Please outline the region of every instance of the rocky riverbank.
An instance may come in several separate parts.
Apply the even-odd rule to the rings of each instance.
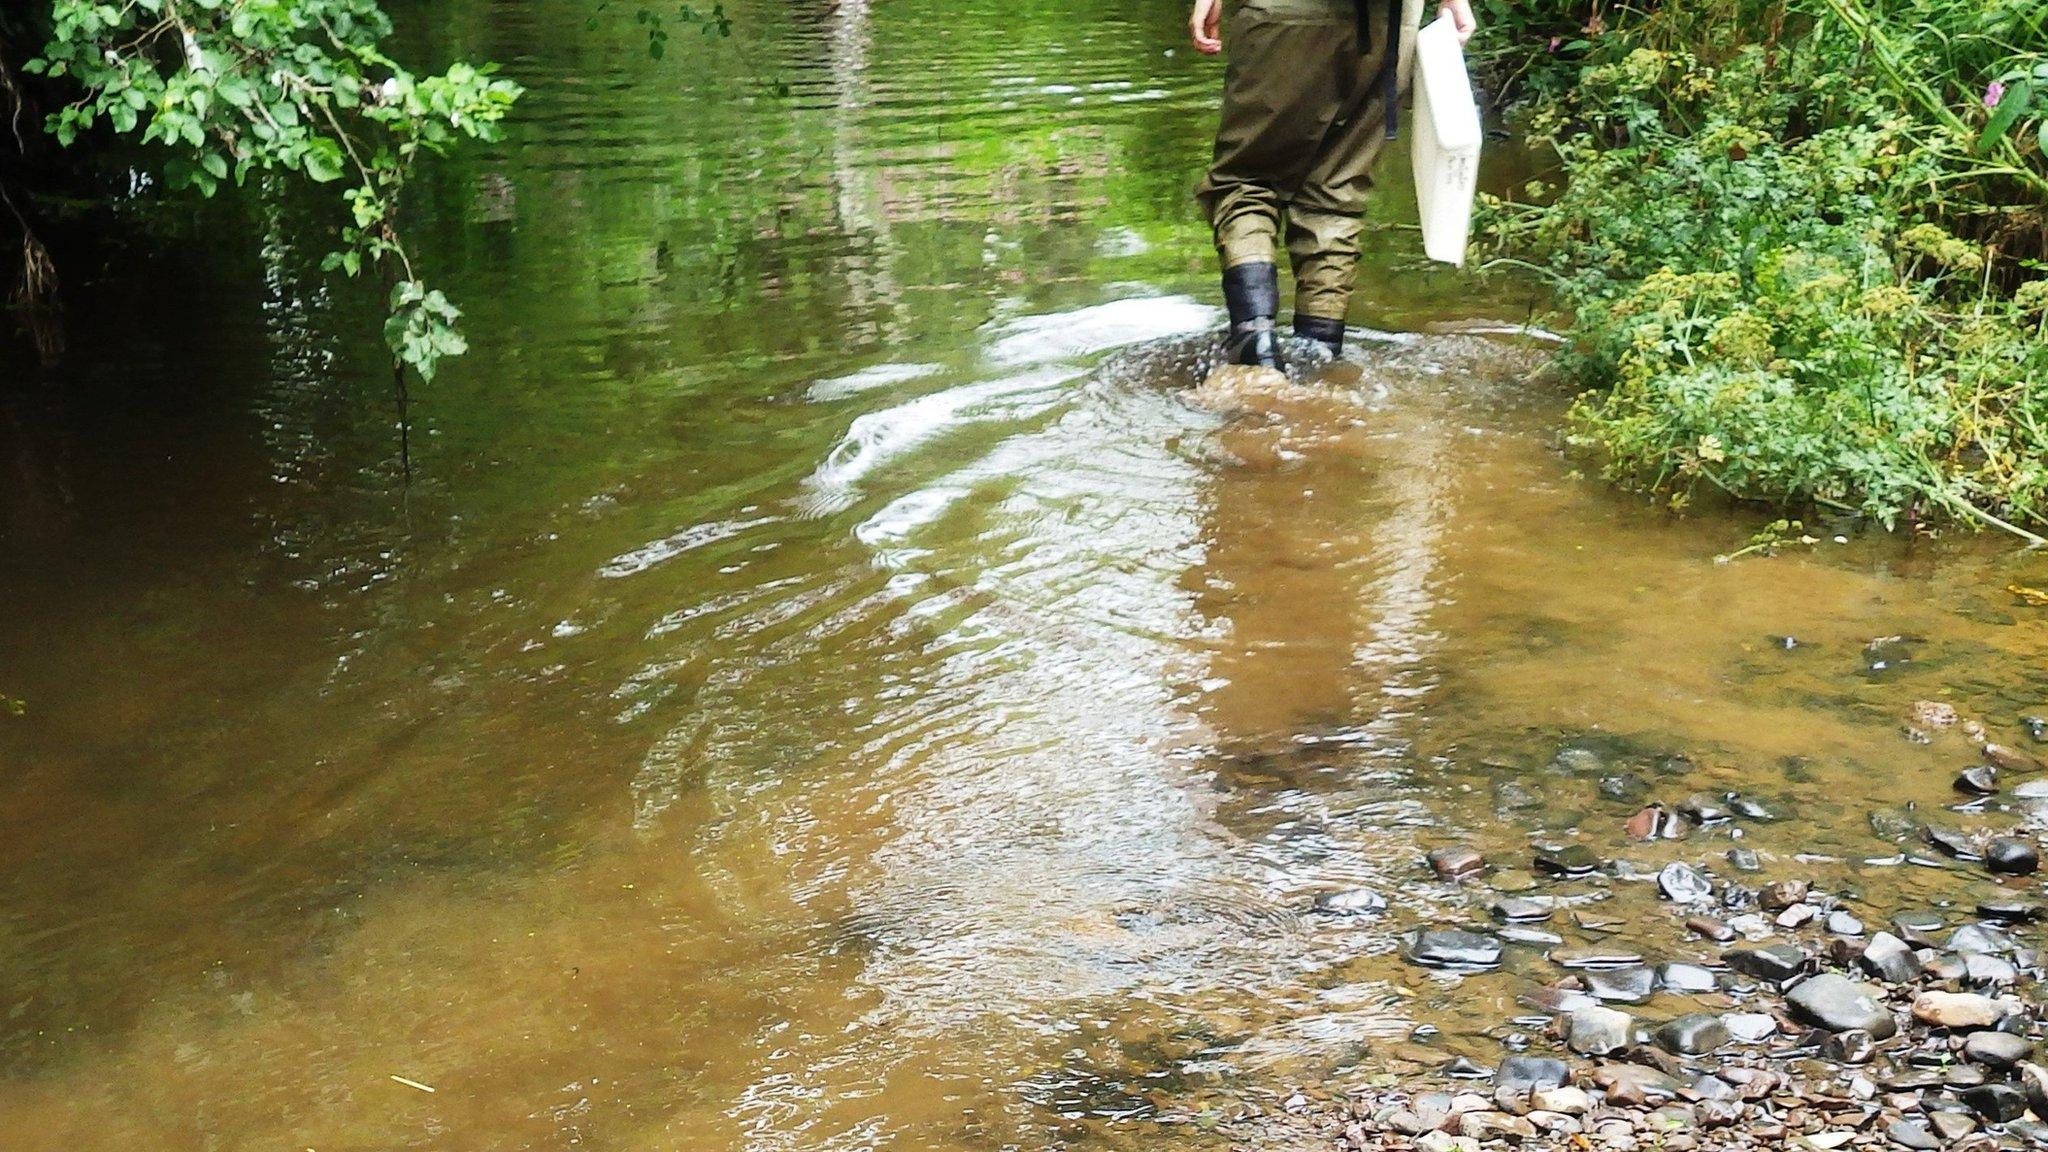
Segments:
[[[1527,859],[1492,859],[1466,843],[1438,845],[1416,867],[1467,893],[1467,920],[1417,927],[1402,936],[1402,957],[1455,989],[1463,977],[1501,973],[1524,978],[1514,997],[1525,1013],[1501,1021],[1497,1059],[1459,1055],[1373,1090],[1294,1106],[1319,1118],[1329,1139],[1349,1149],[1419,1148],[1432,1152],[1512,1147],[1588,1149],[1855,1148],[1947,1149],[2048,1148],[2048,1066],[2036,1061],[2045,1018],[2042,936],[2048,909],[2035,876],[2048,817],[2048,770],[2031,752],[1996,742],[1945,704],[1921,702],[1905,720],[1908,741],[1966,738],[1975,761],[1955,773],[1955,803],[1932,811],[1873,810],[1870,831],[1890,849],[1861,860],[1753,850],[1743,832],[1796,819],[1751,796],[1700,793],[1646,802],[1607,836],[1618,848],[1611,858],[1588,843],[1536,843]],[[1895,907],[1881,884],[1839,879],[1888,871],[1939,878],[1922,907]],[[1632,859],[1628,848],[1709,842],[1717,834],[1730,846],[1657,866]],[[1327,893],[1318,910],[1332,916],[1387,915],[1376,892]],[[1639,915],[1622,937],[1609,911],[1628,893],[1647,911],[1650,892],[1665,919]],[[1427,1050],[1435,1029],[1421,1024],[1402,1053],[1411,1068]],[[1598,787],[1613,800],[1646,782],[1603,778]],[[2023,730],[2041,741],[2048,727],[2028,717]]]

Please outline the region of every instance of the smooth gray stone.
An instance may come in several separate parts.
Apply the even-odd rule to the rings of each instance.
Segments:
[[[1677,903],[1691,903],[1708,898],[1712,892],[1712,882],[1696,869],[1681,862],[1673,862],[1662,869],[1658,875],[1658,885],[1665,897]]]
[[[1559,1087],[1569,1082],[1571,1075],[1569,1066],[1562,1060],[1542,1056],[1515,1055],[1502,1060],[1494,1076],[1495,1086],[1520,1091],[1532,1091]]]
[[[1655,987],[1655,976],[1646,966],[1618,969],[1590,970],[1581,977],[1589,992],[1603,1002],[1640,1003],[1649,999]]]
[[[1386,898],[1376,891],[1361,888],[1338,892],[1323,893],[1314,898],[1313,906],[1315,911],[1335,915],[1355,915],[1376,913],[1385,911],[1388,905]]]
[[[1984,850],[1984,862],[1991,872],[2015,875],[2025,875],[2035,873],[2040,867],[2039,850],[2035,845],[2013,837],[1996,837],[1987,843]]]
[[[1726,961],[1732,970],[1761,979],[1781,982],[1790,979],[1805,970],[1811,958],[1804,950],[1789,944],[1752,949],[1735,949],[1727,953]]]
[[[1787,993],[1787,1003],[1801,1019],[1832,1032],[1843,1032],[1858,1029],[1868,1032],[1875,1039],[1887,1039],[1897,1032],[1897,1021],[1874,994],[1877,990],[1834,973],[1824,973],[1801,982]]]
[[[1922,965],[1914,951],[1900,938],[1888,932],[1878,932],[1870,940],[1858,961],[1859,965],[1872,976],[1891,983],[1909,983],[1918,979],[1922,971]]]
[[[1498,966],[1501,958],[1501,944],[1496,938],[1458,929],[1417,930],[1408,934],[1406,952],[1411,961],[1428,967],[1459,968],[1489,968]]]
[[[1627,1048],[1632,1044],[1633,1018],[1627,1013],[1603,1007],[1590,1007],[1577,1010],[1569,1017],[1566,1033],[1566,1043],[1571,1050],[1583,1055],[1600,1056]]]
[[[1721,1017],[1733,1040],[1748,1044],[1759,1043],[1777,1034],[1779,1025],[1774,1017],[1763,1013],[1729,1013]]]
[[[2033,1054],[2034,1044],[2025,1038],[1996,1030],[1985,1030],[1972,1033],[1966,1041],[1962,1050],[1965,1058],[1992,1068],[2003,1069],[2013,1068]]]
[[[1665,990],[1689,994],[1712,992],[1718,988],[1718,979],[1712,971],[1699,965],[1680,962],[1662,964],[1657,970],[1659,983]]]
[[[1892,1122],[1886,1129],[1887,1137],[1893,1144],[1920,1152],[1934,1152],[1942,1147],[1942,1142],[1922,1122],[1900,1119]]]
[[[1730,1043],[1733,1037],[1720,1017],[1710,1013],[1694,1013],[1678,1017],[1658,1027],[1653,1034],[1655,1041],[1667,1050],[1680,1055],[1706,1055]]]
[[[1946,946],[1951,951],[1965,955],[1973,953],[1999,955],[2008,954],[2014,950],[2015,945],[2011,937],[2002,930],[1988,925],[1970,924],[1959,927],[1950,936]]]

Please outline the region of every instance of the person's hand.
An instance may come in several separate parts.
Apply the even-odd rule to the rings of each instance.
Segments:
[[[1216,54],[1221,50],[1220,25],[1222,0],[1194,0],[1189,22],[1189,27],[1194,47],[1203,54]],[[1464,5],[1467,0],[1451,0]],[[1467,19],[1469,23],[1469,8],[1467,8]]]
[[[1470,0],[1443,0],[1440,13],[1452,17],[1461,44],[1469,42],[1477,27],[1476,20],[1471,7]]]

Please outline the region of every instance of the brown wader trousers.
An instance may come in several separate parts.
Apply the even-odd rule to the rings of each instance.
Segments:
[[[1295,314],[1340,321],[1345,319],[1356,274],[1371,169],[1385,142],[1387,98],[1383,68],[1392,67],[1390,0],[1241,0],[1229,17],[1223,38],[1228,57],[1223,105],[1211,168],[1196,192],[1212,226],[1223,267],[1274,261],[1283,227],[1296,281]]]

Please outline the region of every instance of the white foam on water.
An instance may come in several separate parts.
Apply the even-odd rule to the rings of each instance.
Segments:
[[[932,363],[885,363],[871,366],[846,375],[817,381],[810,385],[804,395],[805,400],[812,402],[827,402],[846,398],[877,389],[933,376],[945,370],[943,365]]]
[[[877,469],[903,457],[951,431],[971,424],[1023,420],[1051,405],[1079,373],[1070,369],[1042,368],[990,381],[941,391],[856,418],[840,442],[805,482],[806,493],[796,501],[802,514],[815,516],[843,510],[858,498],[861,482]]]
[[[693,525],[663,538],[615,557],[599,569],[599,575],[606,578],[621,578],[639,573],[685,553],[738,535],[751,529],[782,520],[778,515],[746,519],[736,519]]]
[[[1222,310],[1186,296],[1163,296],[1125,299],[1067,312],[1021,317],[1001,325],[987,354],[994,363],[1012,365],[1080,358],[1125,345],[1202,331],[1219,323]]]

